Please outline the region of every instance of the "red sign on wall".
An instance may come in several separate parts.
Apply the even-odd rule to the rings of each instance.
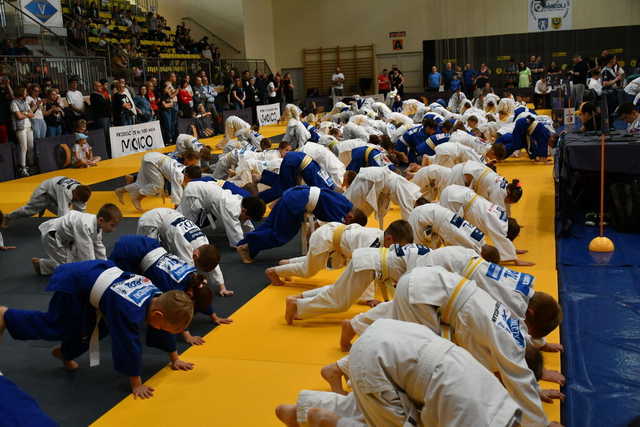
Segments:
[[[389,34],[389,38],[393,39],[398,38],[406,38],[406,31],[402,31],[398,32],[390,32]]]
[[[393,50],[402,50],[403,48],[403,41],[405,40],[399,39],[395,39],[393,40],[392,41],[392,46]]]

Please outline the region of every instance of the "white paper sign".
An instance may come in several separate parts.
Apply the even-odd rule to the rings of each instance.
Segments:
[[[111,127],[109,130],[112,158],[115,158],[139,152],[148,151],[154,149],[163,148],[164,144],[159,121],[154,121],[128,126]]]
[[[528,0],[528,32],[568,30],[572,29],[572,9],[571,0]]]
[[[575,112],[575,108],[564,108],[564,125],[566,126],[570,126],[574,125]]]
[[[256,112],[258,116],[258,121],[260,126],[271,124],[277,124],[280,119],[280,104],[274,103],[275,104],[270,104],[256,107]]]

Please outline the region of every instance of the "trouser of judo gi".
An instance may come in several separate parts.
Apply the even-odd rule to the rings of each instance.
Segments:
[[[33,195],[25,206],[20,207],[7,215],[7,220],[13,220],[25,217],[30,217],[36,214],[43,214],[47,209],[55,213],[57,212],[57,203],[48,194]]]
[[[58,265],[68,263],[73,261],[72,251],[71,247],[61,246],[55,237],[55,233],[50,232],[40,237],[41,239],[42,245],[48,258],[39,259],[40,270],[42,275],[51,275]]]
[[[350,263],[345,269],[340,277],[334,284],[303,292],[302,294],[303,298],[296,299],[297,307],[296,315],[302,319],[313,317],[327,313],[345,312],[355,303],[360,299],[371,283],[374,279],[374,275],[372,270],[365,270],[358,272],[353,271],[353,267]]]
[[[267,219],[254,231],[246,234],[244,239],[238,245],[249,244],[250,255],[253,259],[260,251],[284,245],[295,237],[301,227],[303,218],[299,215],[293,215],[287,208],[285,204],[278,202],[274,207]]]
[[[21,390],[11,381],[0,375],[0,414],[2,414],[1,425],[6,426],[37,427],[53,427],[58,425],[44,413],[33,398]]]
[[[282,194],[283,190],[280,183],[280,178],[278,174],[265,169],[262,173],[259,183],[269,186],[270,188],[259,193],[259,197],[266,203],[269,203],[279,198]]]
[[[300,423],[306,423],[308,410],[312,408],[320,408],[328,410],[343,418],[353,418],[353,421],[356,421],[356,425],[361,423],[363,426],[367,426],[365,420],[358,406],[355,396],[351,393],[345,396],[337,393],[329,392],[306,390],[299,392],[297,403],[297,421]]]
[[[62,292],[55,292],[50,301],[48,311],[44,312],[29,310],[8,309],[4,316],[7,330],[12,337],[17,340],[34,340],[38,339],[50,341],[60,341],[62,355],[65,360],[73,360],[88,350],[91,335],[94,329],[96,321],[96,312],[94,308],[81,301],[78,296]],[[103,320],[100,323],[100,338],[106,336],[108,332]]]
[[[551,134],[550,130],[545,126],[541,124],[538,124],[532,134],[530,135],[531,139],[531,145],[530,150],[532,154],[536,157],[548,157],[548,141]]]

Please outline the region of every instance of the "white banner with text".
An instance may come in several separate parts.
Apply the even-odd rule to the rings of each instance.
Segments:
[[[571,0],[528,0],[528,32],[534,32],[547,31],[568,30],[572,29],[572,17]]]
[[[154,149],[163,148],[164,144],[159,121],[154,121],[135,125],[112,127],[109,130],[111,150],[111,157],[115,158],[139,152],[148,151]]]
[[[272,104],[258,106],[256,107],[256,111],[258,118],[258,122],[260,126],[272,124],[277,124],[280,119],[280,104],[276,103]]]

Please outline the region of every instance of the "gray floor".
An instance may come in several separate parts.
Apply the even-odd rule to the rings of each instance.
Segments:
[[[15,341],[5,333],[0,345],[0,371],[38,401],[44,411],[63,426],[84,426],[89,424],[129,394],[128,379],[112,369],[109,338],[101,342],[101,366],[89,369],[87,354],[77,360],[82,367],[72,374],[64,371],[57,360],[53,359],[49,352],[57,343],[39,341],[29,342]],[[46,310],[51,295],[44,291],[48,279],[34,275],[30,260],[34,256],[43,256],[38,226],[43,220],[34,218],[15,222],[9,229],[3,230],[6,245],[16,245],[18,249],[0,253],[0,305],[25,309]],[[286,246],[261,253],[257,261],[250,265],[242,264],[237,255],[228,246],[224,235],[211,238],[212,242],[220,249],[222,258],[221,264],[227,286],[236,292],[235,296],[228,298],[217,298],[214,302],[214,307],[218,315],[229,316],[263,289],[267,282],[263,272],[266,267],[275,264],[279,259],[299,255],[299,239],[295,239]],[[148,378],[166,365],[166,355],[158,350],[145,347],[143,379]],[[105,243],[108,251],[120,235],[135,233],[136,219],[127,218],[123,220],[115,233],[105,235]],[[204,334],[213,328],[211,322],[202,315],[197,315],[190,329],[193,334]],[[187,347],[179,341],[179,352]],[[206,345],[215,345],[215,340],[209,340]]]

